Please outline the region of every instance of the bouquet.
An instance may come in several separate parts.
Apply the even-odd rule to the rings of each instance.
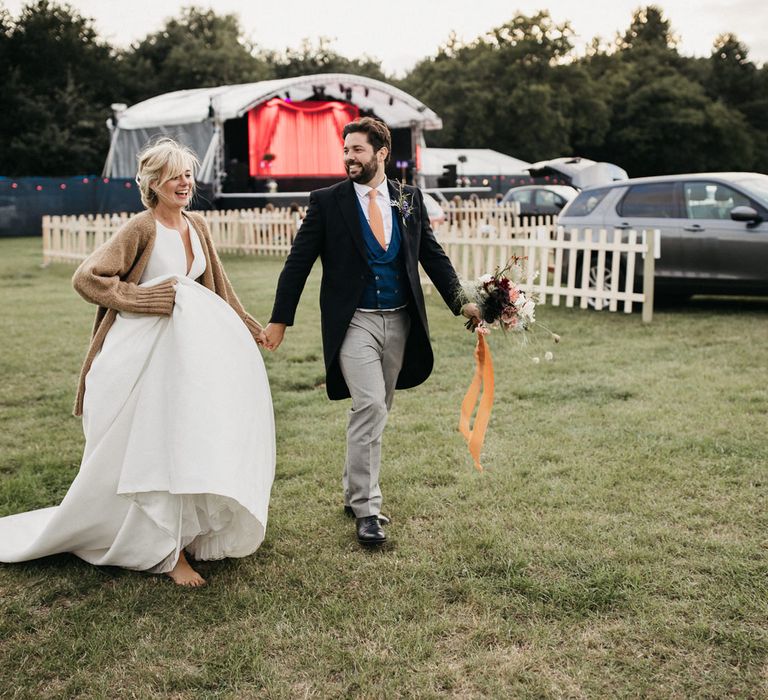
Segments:
[[[488,335],[493,329],[501,329],[506,332],[525,332],[533,330],[535,322],[536,299],[520,288],[519,283],[523,276],[521,262],[523,258],[513,257],[504,268],[496,268],[493,274],[485,274],[475,281],[462,283],[462,291],[468,301],[477,304],[482,320],[477,324],[471,319],[464,325],[469,331],[475,331],[480,335]],[[560,336],[546,329],[556,344],[560,340]],[[545,359],[552,359],[552,352],[545,353]]]
[[[475,281],[462,284],[464,294],[470,302],[477,304],[483,320],[476,326],[471,319],[466,325],[467,329],[486,336],[493,329],[501,328],[506,331],[514,330],[521,331],[528,330],[535,322],[535,301],[527,297],[524,291],[517,286],[522,276],[521,259],[513,257],[504,268],[497,268],[493,274],[485,274]]]
[[[520,263],[523,258],[513,257],[504,268],[497,268],[493,274],[485,274],[476,281],[462,284],[462,291],[468,302],[477,304],[482,320],[478,323],[472,318],[465,324],[468,330],[477,332],[477,343],[475,351],[476,369],[473,379],[462,403],[459,424],[459,430],[468,442],[469,450],[477,469],[481,472],[480,455],[492,408],[494,392],[494,376],[492,358],[484,338],[493,329],[501,329],[506,332],[526,333],[532,330],[535,323],[535,299],[524,292],[518,285],[524,274]],[[561,337],[546,329],[556,344]],[[553,358],[553,353],[549,351],[544,354],[544,359],[550,362]],[[531,359],[537,364],[541,361],[537,355]],[[522,336],[527,343],[527,334]],[[476,416],[472,424],[473,412]]]

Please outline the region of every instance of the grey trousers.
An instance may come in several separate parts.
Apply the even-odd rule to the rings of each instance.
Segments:
[[[347,432],[347,452],[343,478],[344,504],[352,507],[357,518],[380,514],[382,497],[379,481],[382,436],[394,395],[396,383],[403,361],[406,342],[410,328],[410,316],[406,309],[396,311],[378,312],[355,312],[342,344],[339,357],[340,368],[351,394],[352,406],[349,412]]]

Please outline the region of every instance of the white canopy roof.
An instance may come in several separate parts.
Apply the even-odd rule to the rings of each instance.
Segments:
[[[457,165],[457,171],[460,176],[483,175],[507,175],[525,172],[530,163],[490,149],[421,148],[420,173],[426,176],[442,175],[444,166],[449,165]],[[466,162],[459,162],[459,156],[465,156]]]
[[[326,98],[351,102],[361,109],[372,111],[391,128],[408,127],[415,123],[424,129],[442,129],[442,121],[434,112],[410,95],[386,83],[374,79],[347,74],[320,74],[314,75],[244,84],[185,90],[163,94],[131,106],[120,115],[116,127],[124,130],[139,129],[197,123],[214,116],[222,121],[240,117],[257,105],[275,97],[298,101],[307,99],[321,91]]]
[[[628,179],[627,171],[614,164],[605,162],[596,162],[587,158],[575,157],[561,157],[546,161],[540,161],[531,165],[529,169],[532,175],[544,175],[553,172],[564,175],[570,179],[573,186],[579,189],[597,185],[602,185],[618,180]]]

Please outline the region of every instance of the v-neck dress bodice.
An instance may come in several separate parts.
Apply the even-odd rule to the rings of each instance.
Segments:
[[[196,280],[202,275],[206,267],[206,261],[198,234],[191,222],[187,219],[194,258],[188,273],[187,270],[187,261],[185,248],[179,231],[167,227],[156,220],[156,234],[154,246],[149,260],[140,280],[140,284],[162,276],[174,275]]]

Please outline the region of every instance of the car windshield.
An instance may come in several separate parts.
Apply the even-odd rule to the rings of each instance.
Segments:
[[[745,190],[755,199],[768,208],[768,177],[757,177],[738,181],[738,184]]]
[[[601,189],[594,189],[582,191],[569,205],[567,211],[567,216],[586,216],[593,211],[606,195],[610,188],[605,188]]]

